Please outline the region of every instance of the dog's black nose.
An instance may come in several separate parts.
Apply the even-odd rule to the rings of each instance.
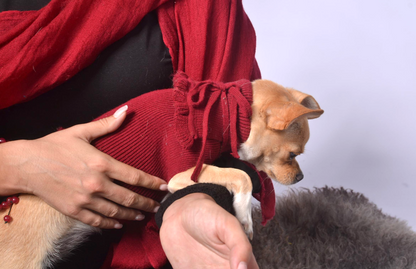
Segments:
[[[301,181],[304,177],[303,173],[301,172],[297,174],[296,177],[296,182],[297,182]]]

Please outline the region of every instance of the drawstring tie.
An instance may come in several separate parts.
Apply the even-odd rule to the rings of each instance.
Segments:
[[[248,87],[251,92],[251,83],[247,80],[243,80],[227,83],[221,83],[210,81],[206,81],[196,82],[191,80],[183,73],[178,73],[174,78],[174,86],[176,94],[176,101],[181,101],[182,106],[177,106],[177,113],[183,116],[187,116],[187,128],[189,131],[189,137],[180,143],[186,148],[190,148],[198,138],[202,138],[202,147],[191,179],[196,182],[202,168],[209,131],[209,125],[212,121],[215,115],[211,108],[220,101],[222,116],[222,128],[223,132],[222,139],[222,144],[226,147],[229,143],[231,147],[231,155],[236,158],[239,158],[238,151],[238,136],[237,125],[239,120],[249,124],[251,113],[251,105],[247,97],[243,95],[243,89]],[[198,122],[197,117],[203,112],[202,123],[202,137],[198,136],[197,126]],[[186,100],[186,104],[182,103]]]

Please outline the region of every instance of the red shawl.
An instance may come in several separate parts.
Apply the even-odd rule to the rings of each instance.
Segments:
[[[174,71],[185,71],[189,77],[197,81],[207,80],[227,82],[243,79],[253,80],[261,76],[255,60],[255,35],[253,27],[243,9],[241,0],[216,1],[210,0],[79,0],[52,0],[46,7],[38,11],[10,11],[0,13],[0,109],[31,99],[63,83],[92,62],[102,50],[125,35],[135,27],[147,13],[156,9],[165,44],[169,49],[172,58]],[[115,268],[144,268],[149,267],[160,268],[166,260],[158,238],[156,228],[150,221],[139,227],[132,225],[125,225],[125,234],[135,234],[135,236],[124,236],[109,254],[106,265]],[[265,219],[272,218],[274,211],[274,196],[272,183],[269,178],[263,176],[263,191],[260,198]],[[114,148],[121,147],[121,143],[112,143]],[[111,135],[99,141],[111,141]],[[112,152],[109,147],[106,152]]]

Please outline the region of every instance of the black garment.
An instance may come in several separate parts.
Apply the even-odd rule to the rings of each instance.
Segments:
[[[81,123],[89,122],[104,113],[135,97],[152,90],[170,88],[172,85],[171,76],[173,72],[171,57],[168,50],[163,41],[156,14],[150,12],[137,27],[124,37],[104,50],[93,63],[68,81],[52,90],[26,103],[18,104],[0,111],[0,136],[7,140],[26,139],[33,139],[41,137],[55,131],[60,127],[66,128]],[[2,0],[0,8],[19,8],[23,10],[26,3],[31,9],[35,2],[38,8],[46,5],[48,1],[42,0],[33,1],[23,0]]]
[[[2,0],[0,3],[0,13],[1,11],[14,10],[25,11],[34,10],[38,10],[42,8],[47,5],[50,1],[51,0]]]
[[[88,122],[119,105],[144,93],[154,90],[168,88],[172,86],[171,76],[173,72],[171,57],[168,50],[163,41],[156,13],[149,13],[140,23],[137,27],[124,37],[104,50],[94,62],[65,83],[46,93],[26,103],[18,104],[0,111],[0,136],[8,140],[39,138],[55,131],[59,127],[68,127],[81,123]],[[121,236],[121,231],[113,230],[107,230],[100,234],[95,234],[83,245],[74,251],[72,255],[52,268],[56,269],[89,269],[100,268],[107,254],[110,244]],[[48,4],[50,0],[0,0],[0,11],[11,10],[38,10]],[[168,264],[165,268],[172,268]]]

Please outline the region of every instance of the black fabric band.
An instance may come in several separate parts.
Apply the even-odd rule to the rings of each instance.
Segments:
[[[241,160],[233,157],[231,155],[227,154],[223,154],[220,158],[216,159],[212,165],[223,168],[233,168],[241,170],[248,174],[252,182],[253,190],[252,188],[252,193],[259,193],[261,190],[261,184],[259,176],[257,171],[251,167]]]
[[[156,223],[160,229],[163,221],[163,217],[164,213],[169,206],[174,202],[179,199],[189,194],[196,193],[203,193],[208,195],[212,197],[217,204],[223,208],[228,212],[235,215],[235,212],[233,206],[233,195],[224,187],[220,185],[209,183],[198,183],[177,191],[168,197],[165,201],[161,203],[160,209],[158,211],[155,216]]]
[[[13,10],[25,11],[34,10],[38,10],[46,6],[50,1],[51,0],[1,0],[0,3],[0,12],[4,11]]]

